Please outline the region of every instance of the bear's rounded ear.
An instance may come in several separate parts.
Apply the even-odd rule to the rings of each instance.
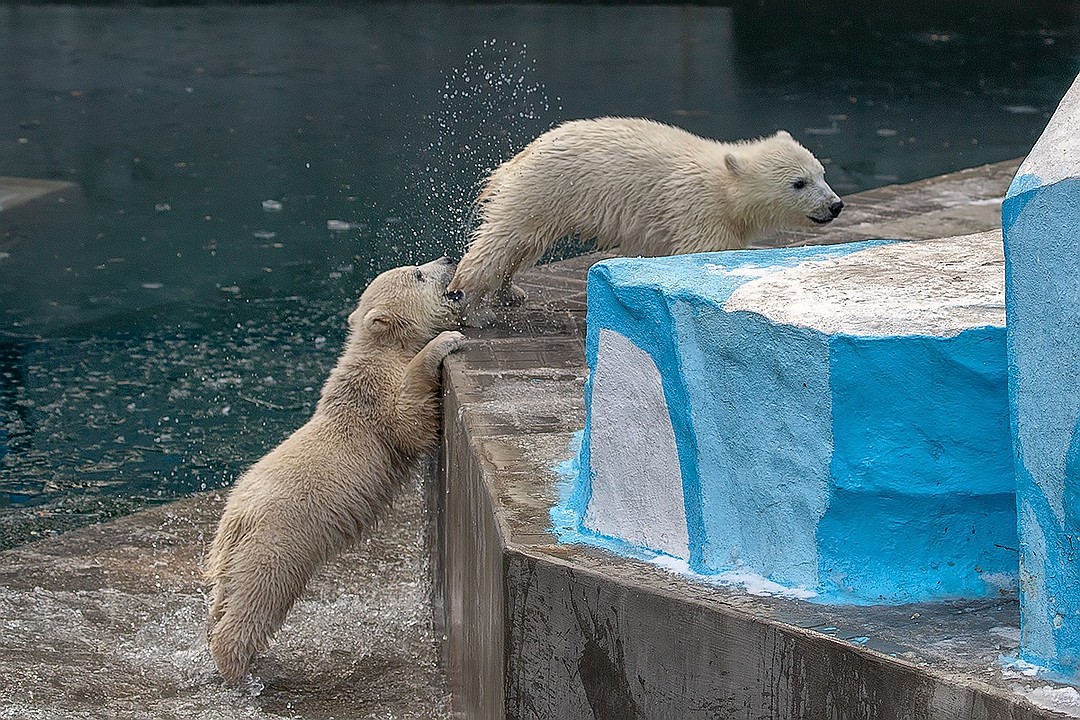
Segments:
[[[725,164],[727,168],[733,175],[737,175],[740,173],[741,169],[738,158],[732,153],[727,153],[725,156]]]
[[[384,332],[390,329],[392,322],[392,316],[384,310],[379,308],[372,308],[363,316],[363,326],[366,328],[375,332]],[[350,322],[353,317],[350,316]]]
[[[785,139],[792,140],[793,138],[790,133],[785,130],[780,130],[775,133],[775,137]]]

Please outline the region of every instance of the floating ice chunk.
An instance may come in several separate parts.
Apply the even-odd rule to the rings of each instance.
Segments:
[[[160,212],[166,212],[171,210],[171,205],[168,203],[156,203],[155,206],[155,211]]]
[[[154,290],[162,288],[163,284],[159,282],[146,282],[141,284],[142,288],[150,290]]]
[[[270,199],[262,201],[262,206],[265,211],[278,211],[282,210],[282,203],[276,200]]]
[[[331,231],[346,231],[359,228],[361,224],[338,220],[327,220],[327,229]]]
[[[807,135],[820,136],[838,134],[840,130],[836,122],[834,120],[829,127],[804,128],[804,133]]]
[[[272,231],[262,230],[257,230],[252,233],[253,237],[260,239],[271,239],[276,237],[276,233]]]
[[[880,128],[876,130],[876,134],[881,137],[893,137],[898,134],[897,130],[889,128]]]
[[[1028,105],[1009,105],[1002,108],[1007,112],[1013,114],[1036,114],[1040,112],[1039,108]]]

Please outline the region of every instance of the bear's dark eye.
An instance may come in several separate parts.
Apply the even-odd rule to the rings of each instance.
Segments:
[[[415,273],[415,277],[418,282],[423,282],[424,280],[424,276],[422,271],[418,269],[417,269]]]
[[[792,187],[797,190],[803,189],[806,185],[806,179],[799,178],[792,182]]]

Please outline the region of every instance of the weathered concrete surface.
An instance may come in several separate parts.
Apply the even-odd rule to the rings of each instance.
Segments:
[[[398,506],[373,536],[320,571],[256,667],[259,683],[241,691],[223,687],[213,668],[205,642],[206,597],[199,581],[198,565],[219,515],[224,493],[208,493],[0,553],[0,718],[55,720],[71,718],[205,719],[260,718],[449,718],[449,700],[432,625],[428,555],[429,535],[419,485],[408,489]]]
[[[464,352],[448,362],[442,497],[446,499],[439,532],[447,571],[441,574],[455,710],[467,717],[496,718],[1029,718],[1058,716],[1026,699],[1033,687],[1022,674],[1001,668],[999,657],[1017,650],[1018,610],[1015,598],[893,607],[827,608],[699,584],[637,561],[618,558],[593,548],[557,544],[549,532],[548,510],[557,498],[555,464],[568,458],[571,435],[583,426],[585,269],[600,256],[594,255],[537,268],[521,280],[531,299],[523,308],[502,311],[499,325],[476,333]],[[998,204],[1017,162],[979,168],[906,186],[885,188],[844,199],[849,208],[828,232],[811,235],[787,233],[771,244],[841,242],[879,236],[916,237],[957,235],[996,229]]]

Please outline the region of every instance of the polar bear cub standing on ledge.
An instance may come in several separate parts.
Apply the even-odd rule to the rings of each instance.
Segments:
[[[543,134],[490,174],[478,200],[481,221],[449,287],[466,293],[468,323],[477,324],[477,307],[486,301],[512,303],[521,300],[521,292],[510,284],[515,273],[531,266],[559,239],[573,235],[596,240],[598,248],[632,256],[652,256],[737,249],[773,230],[795,226],[828,223],[838,216],[844,204],[824,179],[824,166],[784,130],[764,139],[727,144],[696,136],[681,129],[649,120],[611,117],[567,122]]]
[[[220,673],[230,683],[241,679],[282,623],[317,567],[369,531],[403,485],[415,460],[437,443],[441,360],[461,345],[461,333],[442,330],[455,323],[462,294],[446,291],[455,266],[445,258],[421,266],[398,268],[383,273],[370,283],[349,319],[350,333],[343,353],[326,382],[312,419],[238,478],[229,496],[206,562],[206,579],[213,585],[208,634],[211,653]]]

